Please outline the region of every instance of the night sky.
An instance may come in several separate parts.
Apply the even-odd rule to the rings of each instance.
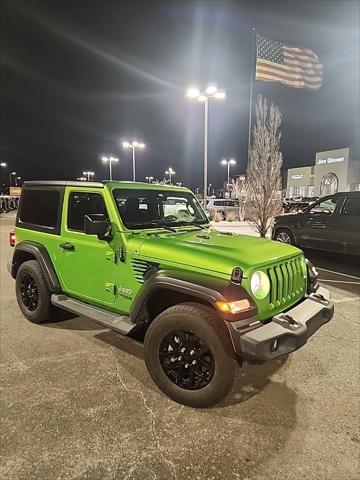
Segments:
[[[121,160],[114,170],[115,179],[131,179],[131,153],[122,149],[120,142],[137,138],[148,146],[137,158],[138,180],[150,175],[161,178],[169,165],[177,171],[176,179],[192,187],[201,185],[203,153],[203,104],[185,98],[184,93],[189,84],[204,87],[213,82],[226,90],[227,100],[210,104],[209,145],[209,182],[218,186],[227,175],[219,160],[234,156],[238,161],[235,174],[246,170],[246,161],[252,41],[251,26],[266,37],[294,46],[304,46],[315,50],[324,66],[324,85],[319,91],[313,92],[262,82],[254,82],[254,98],[260,92],[278,105],[283,114],[283,135],[282,146],[285,168],[313,164],[316,151],[345,147],[352,147],[352,158],[359,159],[359,1],[200,2],[144,1],[31,1],[1,1],[1,162],[8,162],[7,172],[2,169],[2,180],[6,180],[8,172],[14,170],[25,179],[70,179],[80,176],[83,170],[94,170],[98,179],[107,178],[108,171],[99,158],[104,154],[113,154]]]

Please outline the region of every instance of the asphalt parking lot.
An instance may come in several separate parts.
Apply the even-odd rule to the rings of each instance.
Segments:
[[[307,345],[287,358],[259,366],[243,365],[232,392],[223,403],[211,409],[197,410],[174,403],[159,392],[147,373],[143,358],[142,342],[122,337],[83,318],[76,318],[34,326],[19,313],[14,294],[14,283],[7,273],[6,264],[13,252],[8,243],[8,233],[13,226],[14,214],[7,214],[0,217],[1,280],[1,478],[11,480],[90,479],[137,480],[155,479],[188,480],[313,479],[356,480],[360,474],[359,392],[360,388],[360,275],[352,259],[343,259],[338,256],[309,254],[314,264],[318,266],[323,285],[331,290],[336,310],[333,320],[310,339]]]

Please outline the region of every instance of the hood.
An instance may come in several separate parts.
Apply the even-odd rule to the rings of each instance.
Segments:
[[[295,218],[300,215],[303,215],[303,212],[301,211],[297,212],[293,212],[278,214],[280,215],[275,216],[275,219],[276,221],[282,219],[291,219]]]
[[[190,232],[172,233],[166,233],[162,232],[157,236],[142,233],[129,242],[129,252],[153,261],[183,264],[194,267],[230,275],[234,267],[242,267],[246,278],[247,272],[255,267],[278,262],[276,261],[300,254],[300,250],[293,246],[258,237],[236,234],[230,235],[226,233],[221,233],[214,229],[204,230],[194,230]]]

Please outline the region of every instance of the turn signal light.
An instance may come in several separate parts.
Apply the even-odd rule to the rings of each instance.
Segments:
[[[16,242],[16,237],[14,232],[10,232],[9,235],[9,243],[11,247],[14,247]]]
[[[248,299],[243,299],[238,301],[230,302],[216,301],[216,305],[220,312],[227,313],[235,314],[245,310],[251,309],[251,305]]]

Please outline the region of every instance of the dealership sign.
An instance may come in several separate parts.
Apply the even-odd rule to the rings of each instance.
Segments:
[[[344,161],[345,159],[345,157],[340,157],[336,158],[334,157],[331,157],[327,158],[320,158],[317,163],[318,165],[325,164],[340,163]]]

